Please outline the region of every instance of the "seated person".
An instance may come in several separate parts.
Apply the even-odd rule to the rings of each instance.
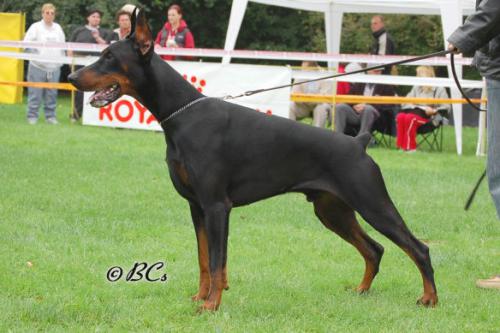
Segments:
[[[324,128],[328,120],[331,108],[330,104],[326,103],[308,103],[300,102],[298,103],[292,102],[290,106],[289,115],[289,119],[294,120],[299,120],[312,115],[313,121],[313,126]],[[293,86],[292,93],[311,94],[316,94],[327,95],[332,94],[331,84],[327,81],[316,81]],[[302,61],[302,70],[316,70],[320,68],[316,62],[308,61]]]
[[[372,131],[377,120],[387,118],[381,113],[390,113],[389,117],[392,117],[393,105],[378,104],[374,105],[366,104],[347,104],[341,103],[336,105],[334,118],[335,126],[334,130],[343,133],[349,133],[349,129],[352,128],[359,129],[358,134]],[[395,92],[394,87],[390,85],[365,83],[355,83],[352,87],[350,93],[352,95],[375,96],[394,96]],[[368,74],[375,75],[381,74],[383,69],[368,70]]]
[[[431,120],[433,116],[438,114],[438,111],[448,112],[450,109],[450,104],[435,104],[425,105],[403,104],[400,112],[396,117],[397,135],[396,146],[405,151],[412,152],[416,151],[416,137],[418,128]],[[414,86],[406,97],[425,98],[437,98],[444,99],[449,98],[445,88],[441,87],[419,86]],[[416,70],[418,77],[435,77],[434,69],[429,66],[419,66]]]
[[[348,95],[351,87],[350,83],[341,81],[338,81],[337,83],[337,87],[336,94],[339,95]],[[346,73],[347,67],[341,64],[339,64],[338,69],[338,73]],[[350,64],[346,65],[349,66]]]

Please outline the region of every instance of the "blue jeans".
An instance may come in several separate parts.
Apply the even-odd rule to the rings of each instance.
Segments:
[[[497,211],[497,215],[500,220],[500,80],[492,79],[487,79],[487,95],[488,100],[487,119],[488,158],[487,167],[489,190],[494,202]]]
[[[44,110],[46,119],[55,118],[56,116],[55,112],[56,108],[57,89],[45,89],[28,87],[28,102],[27,119],[38,119],[39,107],[44,99]],[[28,69],[28,73],[27,80],[30,82],[48,82],[55,83],[59,82],[60,73],[60,69],[51,72],[40,69],[34,66],[30,62]]]

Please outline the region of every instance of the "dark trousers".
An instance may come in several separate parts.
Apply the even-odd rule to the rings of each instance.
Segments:
[[[78,120],[82,117],[83,109],[83,103],[84,93],[81,91],[77,90],[74,95],[74,101],[73,99],[74,108],[71,115],[71,118]],[[79,70],[79,69],[85,67],[83,66],[75,66],[75,71]]]
[[[359,128],[359,134],[367,132],[371,132],[372,127],[377,118],[380,116],[379,112],[372,106],[368,104],[366,105],[364,110],[360,113],[357,113],[350,105],[346,104],[338,104],[336,106],[335,117],[334,115],[335,126],[334,130],[338,132],[345,133],[347,127]]]

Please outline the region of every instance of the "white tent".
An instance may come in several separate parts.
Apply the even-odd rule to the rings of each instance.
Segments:
[[[443,34],[446,39],[462,22],[462,17],[473,12],[475,7],[475,0],[233,0],[224,49],[231,52],[234,48],[246,8],[249,1],[262,4],[279,6],[303,10],[324,12],[325,18],[325,25],[327,49],[327,53],[338,54],[340,49],[340,44],[343,13],[352,13],[396,14],[431,15],[440,15],[442,20]],[[458,154],[462,154],[462,105],[454,105],[455,134]],[[459,98],[460,94],[456,88],[451,88],[452,98]],[[226,56],[223,60],[224,64],[230,62],[230,57]],[[460,66],[456,71],[461,77],[462,71]],[[444,39],[443,46],[448,45]]]

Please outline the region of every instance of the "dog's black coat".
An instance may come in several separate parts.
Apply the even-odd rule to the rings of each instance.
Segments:
[[[366,270],[358,291],[368,291],[377,272],[384,249],[361,229],[355,217],[355,210],[371,225],[397,244],[414,260],[422,275],[424,283],[424,294],[419,301],[425,305],[437,304],[437,296],[428,248],[410,233],[389,197],[379,168],[364,150],[371,136],[367,134],[355,138],[313,127],[278,117],[266,115],[238,105],[213,98],[206,99],[195,104],[165,121],[176,110],[203,96],[158,56],[154,53],[152,35],[141,11],[132,34],[128,39],[110,45],[97,62],[71,75],[68,79],[80,90],[98,90],[119,82],[121,92],[133,96],[146,106],[162,124],[167,142],[167,161],[171,179],[176,189],[189,203],[197,237],[200,271],[200,285],[195,300],[205,300],[202,309],[217,309],[221,300],[222,290],[228,288],[226,267],[229,214],[232,208],[287,192],[303,192],[314,205],[315,213],[324,225],[357,248],[365,260]]]

